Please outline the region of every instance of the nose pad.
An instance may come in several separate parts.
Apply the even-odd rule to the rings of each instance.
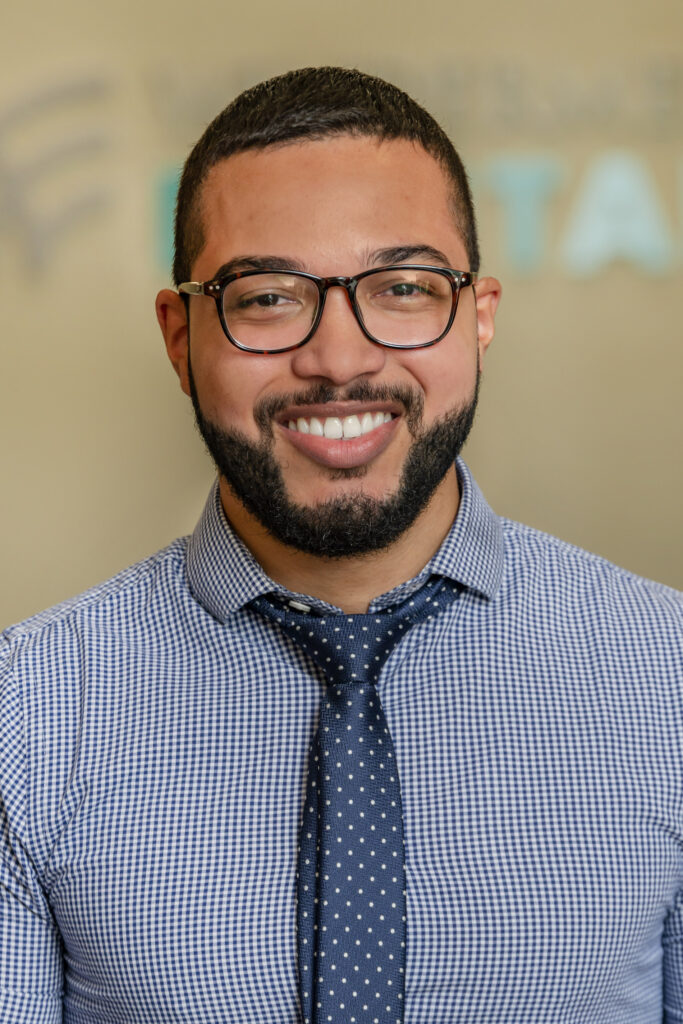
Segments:
[[[331,303],[335,305],[335,295],[341,291],[345,297],[347,305],[353,317],[357,320],[349,288],[347,284],[348,279],[342,278],[329,278],[327,288],[324,293],[324,304],[322,316],[324,318],[325,314]]]
[[[346,300],[346,306],[357,329],[362,333],[349,290],[345,285],[340,283],[339,285],[331,285],[327,291],[319,329],[326,316],[329,316],[330,306],[333,310],[336,308],[341,312],[343,306],[341,301],[342,297]]]

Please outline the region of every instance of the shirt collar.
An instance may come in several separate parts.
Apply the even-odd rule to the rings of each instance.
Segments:
[[[226,622],[232,614],[261,594],[274,592],[300,600],[322,611],[339,610],[309,595],[294,594],[270,578],[232,529],[224,515],[217,481],[211,490],[201,517],[189,541],[187,552],[187,569],[190,588],[197,599],[218,621]],[[445,576],[488,599],[493,597],[500,584],[503,570],[503,539],[500,521],[488,505],[465,463],[457,458],[456,465],[461,495],[459,509],[451,529],[433,558],[417,576],[375,599],[370,607],[371,611],[379,610],[408,596],[434,574]]]

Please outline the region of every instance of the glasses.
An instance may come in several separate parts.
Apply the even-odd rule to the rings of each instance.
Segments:
[[[360,328],[370,341],[389,348],[412,349],[433,346],[448,333],[454,321],[461,289],[475,284],[477,275],[452,269],[419,265],[400,265],[369,270],[353,277],[319,277],[299,271],[242,270],[207,282],[187,282],[179,285],[178,290],[183,295],[206,295],[214,298],[223,331],[231,343],[243,351],[264,355],[290,351],[306,344],[313,336],[320,322],[329,287],[344,287]]]

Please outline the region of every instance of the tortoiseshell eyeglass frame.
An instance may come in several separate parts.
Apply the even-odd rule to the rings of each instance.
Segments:
[[[431,347],[440,341],[450,330],[455,318],[460,292],[463,288],[476,285],[476,274],[444,267],[419,264],[401,264],[370,269],[352,277],[339,276],[322,278],[305,272],[290,270],[251,269],[239,271],[205,282],[186,282],[178,285],[178,291],[182,296],[205,295],[214,298],[222,330],[232,345],[247,353],[263,355],[277,355],[302,347],[313,337],[322,317],[327,292],[330,287],[340,287],[345,289],[351,306],[360,328],[369,341],[382,347],[405,350]],[[445,328],[435,339],[413,345],[388,342],[374,337],[366,328],[356,297],[358,283],[371,275],[389,272],[396,270],[408,270],[429,271],[445,277],[450,283],[452,294],[451,310]],[[231,333],[226,322],[223,305],[223,295],[227,287],[235,280],[265,274],[302,278],[315,283],[319,294],[318,306],[309,331],[302,340],[293,345],[277,349],[264,349],[248,347],[239,342]]]

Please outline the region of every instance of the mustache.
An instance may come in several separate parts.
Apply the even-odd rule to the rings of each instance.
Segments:
[[[291,405],[318,405],[348,401],[372,403],[395,402],[402,407],[410,433],[414,436],[419,435],[424,409],[424,398],[421,392],[404,385],[373,385],[365,381],[359,381],[341,389],[322,383],[301,391],[268,396],[258,402],[254,408],[254,418],[263,435],[272,438],[273,434],[272,425],[273,419]]]

